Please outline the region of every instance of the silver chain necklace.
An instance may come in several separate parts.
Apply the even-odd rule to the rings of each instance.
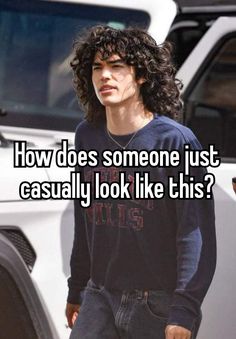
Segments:
[[[118,141],[114,139],[108,129],[106,129],[108,137],[117,145],[122,149],[125,150],[134,138],[138,132],[140,130],[138,130],[132,134],[131,138],[129,140],[125,145],[121,145]]]

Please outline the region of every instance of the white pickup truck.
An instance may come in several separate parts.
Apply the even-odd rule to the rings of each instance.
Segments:
[[[73,236],[73,206],[71,201],[63,200],[21,200],[18,191],[19,184],[23,181],[42,181],[69,180],[69,169],[52,166],[48,168],[13,168],[13,140],[26,140],[28,149],[58,149],[61,139],[67,139],[73,148],[74,129],[82,117],[72,86],[69,63],[73,40],[80,30],[98,23],[104,23],[120,28],[135,24],[148,30],[159,43],[167,37],[178,45],[179,33],[190,27],[195,29],[205,14],[197,10],[177,14],[177,8],[173,0],[157,1],[148,0],[136,1],[119,0],[67,1],[32,0],[16,1],[0,0],[0,207],[0,339],[10,338],[29,339],[67,339],[70,331],[66,326],[64,311],[67,292],[67,277],[69,273],[69,260]],[[236,224],[234,216],[236,203],[236,196],[232,188],[232,177],[236,177],[236,9],[232,6],[223,13],[228,16],[222,18],[219,11],[215,10],[213,19],[204,21],[207,26],[202,37],[180,68],[177,76],[184,82],[183,95],[185,106],[183,121],[194,130],[203,145],[214,144],[220,150],[222,162],[219,168],[208,168],[215,174],[216,180],[214,190],[216,205],[216,221],[218,244],[218,262],[215,277],[203,305],[204,316],[198,339],[234,339],[236,332],[234,290],[236,283],[236,272],[233,265],[236,260]],[[181,14],[184,20],[177,20],[179,14]]]

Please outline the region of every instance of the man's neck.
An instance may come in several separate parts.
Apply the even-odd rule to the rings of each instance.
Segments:
[[[124,135],[133,133],[145,126],[149,122],[153,119],[153,114],[145,109],[142,103],[138,103],[137,105],[132,105],[131,107],[127,107],[127,105],[123,106],[114,106],[106,107],[106,112],[107,128],[112,134],[119,135]]]

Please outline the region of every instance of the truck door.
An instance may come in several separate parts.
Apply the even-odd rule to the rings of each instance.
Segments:
[[[224,337],[230,339],[235,338],[236,328],[235,316],[236,312],[236,304],[233,300],[236,281],[236,272],[234,265],[236,258],[236,196],[232,186],[232,178],[236,176],[236,17],[220,17],[207,32],[192,52],[176,76],[184,82],[183,95],[185,105],[184,123],[192,129],[199,139],[205,149],[212,143],[219,150],[221,158],[221,165],[217,168],[209,168],[210,172],[214,173],[216,181],[214,189],[216,216],[216,225],[218,249],[218,257],[216,273],[212,284],[203,304],[203,319],[198,338],[203,339],[209,338],[220,339]]]

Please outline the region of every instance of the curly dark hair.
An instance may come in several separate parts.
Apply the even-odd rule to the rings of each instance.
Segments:
[[[180,94],[181,82],[175,78],[175,68],[172,62],[172,46],[168,41],[158,46],[154,39],[145,31],[137,28],[127,28],[123,30],[116,29],[106,26],[95,26],[89,30],[85,36],[79,38],[74,44],[74,50],[75,54],[71,64],[74,74],[74,84],[80,103],[85,111],[85,116],[88,121],[96,124],[105,120],[105,108],[99,101],[96,96],[92,82],[92,66],[96,53],[100,54],[104,61],[114,54],[118,54],[128,65],[132,65],[135,69],[136,79],[144,78],[145,82],[141,85],[140,90],[144,106],[148,111],[153,112],[173,118],[177,118],[182,109],[182,103],[180,99]]]

